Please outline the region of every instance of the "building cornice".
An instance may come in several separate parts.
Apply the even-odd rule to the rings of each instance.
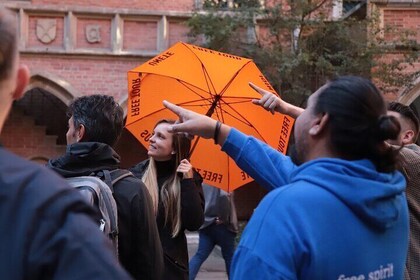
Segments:
[[[30,3],[24,2],[8,2],[6,3],[0,4],[0,6],[4,6],[14,10],[18,10],[22,9],[28,12],[35,14],[55,14],[60,13],[65,14],[71,12],[81,14],[95,14],[99,15],[108,16],[118,14],[122,16],[164,16],[178,18],[189,18],[194,13],[191,11],[186,12],[176,11],[169,11],[165,10],[159,11],[144,10],[136,8],[137,9],[123,8],[90,7],[73,5],[47,5],[37,6]]]
[[[411,8],[420,8],[420,0],[371,0],[369,1],[372,5],[373,4],[380,6],[383,6],[395,8],[406,8],[404,9]]]
[[[110,57],[132,57],[149,58],[155,56],[169,47],[169,25],[179,22],[183,22],[192,16],[193,12],[169,11],[157,11],[123,8],[90,7],[73,5],[34,5],[29,2],[23,1],[12,1],[0,4],[16,12],[19,24],[20,52],[24,54],[70,55],[73,56]],[[30,17],[48,17],[63,18],[64,31],[63,46],[58,47],[46,44],[39,46],[28,45],[29,32],[33,32],[29,28],[28,22]],[[77,32],[77,21],[89,19],[102,19],[109,20],[111,28],[111,38],[110,47],[104,49],[92,47],[76,47]],[[157,27],[156,32],[156,49],[123,49],[123,37],[124,23],[133,21],[142,22],[155,22]]]

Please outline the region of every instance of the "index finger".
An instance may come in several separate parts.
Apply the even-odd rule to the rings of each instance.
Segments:
[[[249,82],[249,86],[259,93],[259,94],[263,95],[265,92],[265,90],[257,86],[251,82]]]
[[[180,115],[184,109],[166,100],[165,101],[164,99],[163,104],[165,107],[179,116],[180,116]]]

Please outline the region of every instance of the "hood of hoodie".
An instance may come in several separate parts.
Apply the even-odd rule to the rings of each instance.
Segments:
[[[59,174],[64,177],[86,176],[101,170],[112,170],[118,168],[120,163],[120,156],[107,144],[96,142],[81,142],[79,143],[75,143],[67,146],[66,154],[56,159],[53,159],[48,162],[47,166],[55,171]]]
[[[322,158],[304,164],[295,170],[291,175],[291,182],[300,181],[306,181],[322,188],[333,194],[355,213],[356,216],[367,224],[379,230],[385,230],[392,227],[406,207],[405,188],[406,184],[403,175],[397,171],[390,173],[381,173],[377,171],[373,163],[368,160],[364,160],[350,161],[338,159]]]

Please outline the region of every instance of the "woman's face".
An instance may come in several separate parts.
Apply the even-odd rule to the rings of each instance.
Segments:
[[[172,145],[173,145],[173,134],[168,131],[170,124],[166,123],[159,123],[155,128],[152,137],[150,138],[148,152],[148,156],[152,157],[155,161],[163,161],[170,160],[174,153]]]

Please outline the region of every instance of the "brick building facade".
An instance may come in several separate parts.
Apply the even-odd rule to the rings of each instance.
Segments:
[[[127,96],[126,72],[179,41],[187,41],[187,28],[183,23],[201,4],[201,0],[167,0],[163,1],[109,0],[96,1],[90,0],[29,0],[13,1],[1,0],[0,5],[5,5],[15,12],[19,27],[21,59],[31,69],[31,78],[27,93],[24,99],[16,103],[11,116],[6,124],[1,140],[4,146],[25,157],[42,162],[49,158],[58,156],[65,151],[65,133],[67,129],[66,109],[71,100],[79,96],[99,93],[111,95],[125,108]],[[420,29],[420,0],[374,0],[368,3],[370,9],[380,11],[382,24],[393,24],[406,28]],[[249,217],[265,191],[254,182],[236,191],[237,203],[240,218],[245,219]],[[122,157],[124,166],[130,166],[146,157],[146,150],[126,130],[116,148]],[[387,98],[399,99],[406,104],[415,103],[420,109],[420,81],[416,81],[416,87],[398,93]],[[420,41],[420,31],[416,39]],[[415,66],[420,70],[420,62]]]

